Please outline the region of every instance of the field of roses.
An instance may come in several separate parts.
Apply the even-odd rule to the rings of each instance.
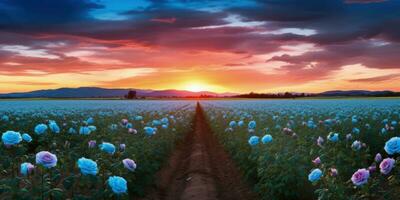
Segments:
[[[0,130],[2,144],[0,148],[0,199],[130,199],[144,194],[146,188],[153,183],[155,174],[160,168],[177,141],[183,138],[184,134],[190,130],[194,113],[195,103],[190,101],[114,101],[78,100],[45,100],[41,101],[0,101]]]
[[[245,175],[246,179],[254,186],[254,190],[259,193],[262,199],[348,199],[352,200],[365,199],[399,199],[400,189],[400,99],[322,99],[320,100],[275,100],[205,101],[201,102],[206,112],[212,129]]]

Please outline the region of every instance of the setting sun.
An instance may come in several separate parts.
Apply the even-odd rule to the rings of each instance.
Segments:
[[[186,85],[184,89],[192,92],[198,92],[210,90],[212,89],[207,85],[202,83],[196,82],[192,83],[190,83]]]

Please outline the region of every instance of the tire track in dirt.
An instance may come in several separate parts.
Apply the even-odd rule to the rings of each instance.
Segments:
[[[197,103],[196,113],[193,124],[195,129],[185,136],[184,141],[178,145],[172,154],[167,165],[157,174],[157,179],[156,188],[144,199],[149,200],[174,200],[178,199],[185,200],[218,200],[249,200],[256,199],[256,196],[242,178],[241,174],[232,161],[228,154],[218,142],[207,123],[201,106]]]

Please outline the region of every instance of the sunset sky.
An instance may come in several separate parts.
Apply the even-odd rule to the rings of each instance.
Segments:
[[[15,92],[64,87],[94,86],[112,88],[173,89],[183,89],[195,91],[206,90],[217,92],[282,92],[286,91],[307,92],[317,92],[337,89],[400,90],[400,0],[224,0],[66,0],[0,0],[0,93]]]

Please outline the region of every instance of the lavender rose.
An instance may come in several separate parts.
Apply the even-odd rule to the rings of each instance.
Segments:
[[[381,162],[379,166],[380,170],[381,173],[386,175],[390,173],[390,172],[394,166],[395,162],[395,160],[391,158],[387,158],[385,159]]]
[[[374,159],[376,163],[377,162],[378,163],[382,161],[382,155],[379,153],[377,153]]]
[[[320,135],[317,140],[317,145],[321,147],[322,147],[322,146],[324,142],[324,140]]]
[[[137,166],[135,162],[136,161],[134,161],[130,159],[124,159],[122,162],[125,168],[129,170],[130,171],[135,171],[135,170]]]
[[[371,173],[375,172],[376,170],[376,165],[374,164],[370,166],[369,165],[368,169],[370,172]]]
[[[352,175],[351,180],[352,181],[354,185],[359,186],[364,184],[367,183],[368,179],[370,175],[369,170],[365,169],[360,169],[358,170]]]
[[[119,145],[120,149],[121,152],[125,151],[126,145],[125,144],[121,144]]]
[[[96,146],[96,141],[94,140],[90,140],[88,143],[88,147],[91,148],[95,148]]]
[[[336,168],[330,168],[330,175],[334,177],[336,177],[338,174],[338,172]]]
[[[312,162],[316,165],[318,165],[322,162],[321,161],[320,157],[315,158]]]
[[[56,155],[53,154],[47,151],[42,151],[36,154],[36,164],[39,164],[47,168],[51,168],[56,166],[57,164],[57,159]]]

